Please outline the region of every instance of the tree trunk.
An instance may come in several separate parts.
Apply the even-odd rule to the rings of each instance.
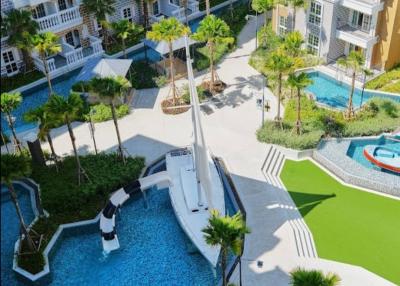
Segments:
[[[281,127],[282,129],[283,127],[281,121],[280,111],[281,99],[282,80],[282,73],[279,73],[278,78],[278,103],[277,112],[277,116],[276,120],[277,120]]]
[[[225,286],[227,285],[226,274],[226,269],[227,251],[224,246],[223,248],[222,246],[221,261],[221,268],[222,272],[223,286]]]
[[[109,44],[108,30],[106,26],[103,22],[102,20],[102,24],[101,24],[103,32],[103,38],[105,50],[108,50]]]
[[[215,79],[214,62],[214,54],[213,42],[211,41],[208,42],[209,47],[210,61],[210,77],[211,75],[210,84],[210,92],[212,92],[214,88],[215,83]]]
[[[30,251],[36,251],[36,249],[33,241],[28,231],[25,223],[22,214],[17,198],[14,187],[13,187],[12,183],[8,183],[7,186],[8,188],[18,216],[19,222],[20,220],[20,225],[22,232],[24,235],[29,247]],[[20,240],[21,245],[22,244],[22,240]]]
[[[21,50],[24,60],[26,67],[26,71],[32,71],[34,66],[33,63],[33,62],[28,50],[26,49],[21,49]]]
[[[112,115],[116,131],[118,142],[118,147],[121,158],[124,164],[125,164],[125,158],[123,152],[122,144],[121,140],[120,135],[117,118],[115,110],[115,108],[114,104],[111,100],[111,105],[110,103]]]
[[[122,40],[121,38],[122,42],[123,56],[126,60],[127,59],[126,48],[125,41],[126,40],[122,38]]]
[[[44,67],[49,89],[49,95],[50,97],[53,93],[52,85],[51,83],[51,79],[50,77],[48,65],[45,55],[42,55],[42,60]]]
[[[52,139],[50,134],[48,133],[46,136],[50,147],[52,156],[53,156],[57,171],[58,173],[58,166],[57,153],[56,155]]]
[[[177,103],[176,96],[175,79],[174,70],[173,53],[173,49],[172,42],[170,42],[169,45],[169,52],[170,68],[171,86],[173,97],[173,101],[174,107]]]
[[[296,15],[296,7],[293,7],[293,20],[292,31],[295,31],[295,27]]]
[[[351,89],[349,97],[348,105],[347,116],[348,119],[352,118],[354,114],[353,104],[353,100],[352,100],[354,92],[355,87],[356,73],[357,72],[353,71],[352,78],[352,82]]]
[[[21,154],[22,150],[20,142],[17,137],[13,121],[12,122],[12,117],[10,112],[7,112],[7,117],[9,122],[9,126],[11,130],[12,134],[15,144],[17,150],[18,150]]]
[[[74,152],[74,155],[76,159],[78,174],[78,185],[80,185],[82,176],[81,177],[82,171],[82,169],[76,146],[75,142],[75,138],[71,124],[71,123],[68,117],[66,118],[66,122],[68,130],[73,148]]]
[[[301,95],[300,88],[297,88],[297,114],[296,131],[297,135],[300,135],[301,133]]]
[[[207,16],[210,15],[210,2],[209,1],[211,0],[206,0],[206,14]]]
[[[141,4],[143,13],[143,25],[145,30],[147,30],[149,26],[149,24],[148,9],[146,0],[141,0]]]

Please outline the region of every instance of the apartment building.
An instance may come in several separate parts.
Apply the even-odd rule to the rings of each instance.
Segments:
[[[291,7],[280,5],[273,11],[273,28],[277,33],[282,35],[288,31],[295,29],[302,33],[309,51],[325,59],[328,63],[333,62],[353,50],[360,51],[364,54],[366,61],[366,67],[379,70],[388,69],[400,61],[400,51],[398,47],[400,43],[400,0],[311,0],[305,9],[297,9],[295,14]]]

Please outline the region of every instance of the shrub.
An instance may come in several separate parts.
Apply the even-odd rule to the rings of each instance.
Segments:
[[[93,122],[101,122],[106,121],[112,119],[112,114],[110,106],[102,103],[93,106],[92,108],[94,111],[94,115],[93,113],[92,118]],[[116,109],[117,118],[121,118],[129,114],[129,107],[127,104],[123,104],[119,106]]]
[[[326,275],[320,270],[306,270],[301,268],[297,268],[290,273],[291,279],[290,284],[294,286],[334,286],[338,285],[341,280],[337,274],[331,273]]]
[[[198,71],[206,69],[210,66],[209,54],[209,50],[207,46],[203,46],[198,48],[195,50],[195,56],[194,65],[195,67]],[[214,63],[215,63],[219,62],[224,55],[229,51],[229,46],[226,44],[220,44],[216,46],[214,53]]]
[[[44,78],[44,74],[38,70],[34,70],[26,73],[20,73],[10,77],[1,77],[1,93],[10,91],[28,84],[36,81],[40,79]]]
[[[164,75],[159,75],[161,76],[154,77],[153,79],[155,82],[157,87],[161,88],[161,87],[165,86],[168,82],[168,78]]]
[[[371,89],[376,89],[391,92],[395,92],[400,93],[400,64],[397,65],[390,70],[370,81],[366,83],[366,88]]]
[[[157,71],[150,66],[149,64],[144,61],[140,61],[138,62],[134,62],[131,67],[129,75],[130,81],[132,85],[132,87],[137,89],[152,88],[157,87],[157,83],[155,79],[158,75]]]
[[[73,90],[71,91],[78,92],[89,92],[90,85],[89,82],[85,82],[81,81],[74,83],[71,88]]]
[[[185,104],[190,104],[190,96],[188,84],[183,87],[182,100],[183,100]],[[206,93],[205,89],[201,86],[198,86],[196,87],[200,103],[206,99]]]

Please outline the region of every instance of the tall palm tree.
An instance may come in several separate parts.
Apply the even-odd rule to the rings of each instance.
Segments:
[[[57,168],[57,159],[58,157],[55,151],[52,139],[50,132],[52,128],[57,128],[60,124],[60,122],[57,122],[57,118],[51,117],[51,114],[46,110],[46,106],[43,105],[30,110],[24,114],[24,120],[28,122],[37,123],[38,125],[38,137],[40,141],[47,141],[49,144],[52,156]]]
[[[301,73],[297,75],[294,73],[289,74],[287,82],[291,88],[296,88],[297,90],[297,111],[296,130],[296,134],[299,135],[301,134],[301,90],[308,86],[308,85],[312,84],[312,80],[309,77],[307,73],[301,72],[303,73]]]
[[[49,96],[53,93],[48,63],[46,58],[51,55],[61,52],[62,48],[59,42],[59,37],[52,32],[41,33],[33,36],[32,40],[34,48],[38,53],[43,63],[48,84],[49,88]]]
[[[117,22],[114,22],[111,24],[112,28],[116,34],[117,37],[121,40],[123,51],[124,58],[127,58],[126,51],[126,44],[125,42],[128,37],[131,37],[136,38],[143,30],[144,29],[140,26],[130,22],[127,19],[123,19]]]
[[[5,114],[6,115],[10,130],[11,130],[14,141],[16,148],[20,153],[22,150],[20,142],[17,137],[14,124],[14,120],[11,113],[14,110],[20,105],[22,101],[22,97],[20,93],[16,92],[17,93],[2,93],[1,96],[1,102],[0,104],[1,112]]]
[[[282,129],[283,127],[280,114],[281,97],[282,91],[282,82],[283,76],[291,70],[293,66],[293,59],[289,56],[282,50],[278,49],[277,51],[272,52],[268,59],[266,63],[266,68],[271,71],[275,74],[278,80],[278,98],[277,115],[276,120],[280,125]]]
[[[24,60],[26,64],[27,70],[33,70],[33,62],[30,55],[30,51],[34,48],[31,40],[33,36],[37,33],[39,27],[37,22],[32,19],[30,11],[26,10],[20,10],[12,9],[2,20],[2,36],[9,35],[8,42],[10,45],[15,46],[20,49],[23,55]]]
[[[10,193],[12,201],[15,207],[20,224],[21,234],[23,234],[28,246],[31,251],[37,251],[36,247],[30,235],[26,224],[23,217],[22,212],[20,208],[15,190],[12,182],[15,180],[25,176],[29,173],[30,169],[29,161],[26,157],[22,155],[8,154],[2,154],[1,159],[1,183],[6,185]],[[22,243],[22,238],[19,242]]]
[[[100,99],[110,106],[115,127],[118,141],[118,146],[119,154],[123,162],[125,163],[125,158],[123,152],[123,148],[118,125],[118,121],[115,108],[117,100],[121,98],[124,92],[128,90],[131,86],[128,80],[119,76],[115,78],[93,78],[90,83],[91,91],[99,95]]]
[[[352,81],[351,86],[348,103],[347,110],[345,114],[346,119],[350,119],[354,117],[353,97],[355,86],[355,82],[357,74],[361,72],[363,68],[365,61],[365,59],[362,53],[357,51],[351,51],[347,57],[341,58],[336,62],[340,65],[351,71],[352,77]]]
[[[298,8],[305,8],[307,4],[307,1],[305,0],[289,0],[290,5],[292,6],[293,12],[293,20],[292,31],[296,30],[295,29],[296,13]]]
[[[291,278],[290,285],[295,286],[337,286],[341,280],[337,274],[331,273],[324,275],[322,271],[318,270],[306,270],[301,268],[297,268],[290,273]]]
[[[106,15],[115,13],[115,0],[83,0],[82,3],[89,13],[93,13],[101,25],[102,26],[103,36],[103,40],[105,48],[107,49],[109,44],[108,39],[108,29],[109,25],[106,19]]]
[[[276,0],[253,0],[251,1],[252,9],[261,14],[264,13],[265,17],[264,21],[264,29],[268,28],[267,27],[268,21],[267,22],[268,12],[270,11],[274,8],[277,2]]]
[[[223,286],[227,286],[226,275],[227,257],[230,249],[235,255],[241,255],[244,235],[251,232],[246,225],[240,212],[239,212],[232,216],[221,216],[217,210],[211,210],[211,214],[207,226],[202,230],[207,244],[214,246],[221,246],[221,265],[223,281]]]
[[[299,57],[303,52],[302,46],[304,43],[304,39],[302,35],[299,31],[292,31],[294,32],[287,33],[284,40],[283,45],[283,47],[286,52],[289,56],[295,57]]]
[[[208,15],[201,21],[196,33],[191,37],[198,41],[206,41],[209,49],[210,69],[211,78],[210,89],[212,91],[214,87],[215,78],[214,61],[214,57],[215,49],[216,45],[221,44],[228,44],[233,43],[234,39],[230,35],[230,29],[226,22],[219,18],[214,15]]]
[[[71,126],[72,121],[79,119],[83,108],[83,102],[79,94],[75,93],[71,93],[69,97],[66,99],[61,96],[57,95],[53,95],[45,106],[45,110],[52,118],[56,118],[66,124],[67,126],[71,141],[73,147],[74,155],[76,159],[78,179],[78,185],[80,185],[82,180],[84,177],[88,178],[84,170],[81,165],[75,142],[75,137],[73,131],[72,124]]]
[[[174,41],[184,36],[185,35],[189,34],[190,30],[187,26],[185,26],[179,21],[176,18],[172,17],[171,18],[163,19],[159,22],[152,25],[152,30],[146,33],[146,37],[151,40],[158,42],[164,41],[168,43],[169,49],[170,75],[171,79],[171,88],[173,96],[173,102],[175,106],[177,103],[177,98],[175,82],[174,67],[173,44]]]

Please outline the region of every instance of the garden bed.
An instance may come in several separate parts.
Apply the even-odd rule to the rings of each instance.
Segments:
[[[35,70],[30,72],[17,74],[11,77],[1,77],[1,93],[6,92],[8,92],[23,86],[34,82],[40,79],[44,78],[44,74],[37,70]]]
[[[400,94],[400,64],[397,65],[390,70],[370,81],[366,84],[366,88],[371,89]]]

